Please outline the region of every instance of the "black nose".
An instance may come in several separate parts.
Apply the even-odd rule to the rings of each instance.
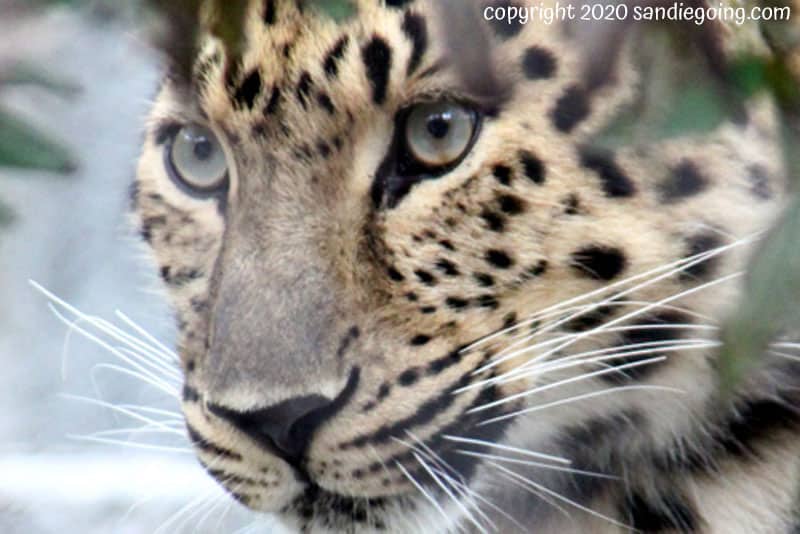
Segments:
[[[211,412],[233,424],[237,428],[268,448],[272,449],[289,462],[296,465],[301,461],[313,433],[316,429],[328,416],[334,401],[320,395],[309,395],[291,398],[269,407],[248,412],[239,412],[213,405],[208,406]]]
[[[209,403],[208,408],[212,413],[232,424],[271,451],[277,454],[302,472],[302,462],[314,432],[326,421],[335,415],[348,401],[355,391],[359,381],[360,369],[357,367],[352,369],[346,385],[342,391],[333,399],[317,394],[294,397],[260,409],[248,411],[238,411],[222,406]]]

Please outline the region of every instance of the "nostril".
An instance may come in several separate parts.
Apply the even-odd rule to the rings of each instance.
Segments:
[[[314,433],[322,424],[342,409],[356,391],[361,370],[357,367],[352,369],[344,389],[333,399],[317,394],[293,397],[261,409],[246,411],[240,411],[209,403],[208,408],[215,415],[227,421],[268,449],[280,456],[295,467],[302,471],[302,462]]]
[[[278,453],[291,463],[297,463],[304,453],[313,432],[322,421],[320,415],[328,411],[324,409],[332,404],[332,400],[320,395],[309,395],[291,398],[269,407],[249,412],[239,412],[216,406],[209,406],[212,413],[227,420],[240,430],[261,443],[276,449]]]

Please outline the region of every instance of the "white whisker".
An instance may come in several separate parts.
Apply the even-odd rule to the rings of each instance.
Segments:
[[[634,385],[632,386],[624,386],[609,388],[580,395],[540,405],[532,406],[518,411],[503,415],[480,422],[477,426],[483,426],[518,416],[577,402],[611,394],[639,390],[658,391],[682,394],[686,391],[675,388],[663,386],[645,385]]]

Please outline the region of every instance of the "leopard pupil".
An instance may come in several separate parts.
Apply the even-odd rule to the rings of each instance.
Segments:
[[[438,114],[432,116],[428,121],[427,128],[428,132],[436,139],[443,139],[448,134],[450,127],[450,116],[443,114]]]
[[[213,144],[209,140],[205,138],[200,138],[195,142],[193,149],[194,154],[199,160],[204,161],[208,160],[212,156],[214,149]]]

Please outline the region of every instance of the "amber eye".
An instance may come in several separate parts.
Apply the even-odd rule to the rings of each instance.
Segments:
[[[219,189],[227,183],[228,169],[227,159],[220,143],[215,135],[209,128],[195,124],[191,124],[179,128],[167,149],[168,153],[167,162],[174,179],[180,183],[197,192],[209,193]]]
[[[409,154],[420,164],[429,168],[437,168],[450,166],[461,160],[471,146],[477,127],[477,115],[475,111],[459,104],[447,101],[418,104],[409,110],[405,123],[405,143]]]

